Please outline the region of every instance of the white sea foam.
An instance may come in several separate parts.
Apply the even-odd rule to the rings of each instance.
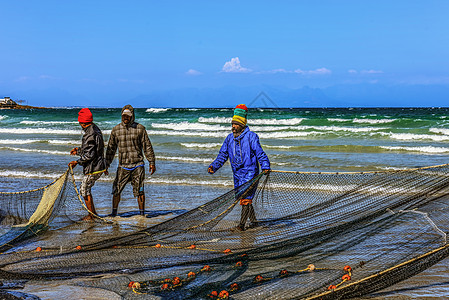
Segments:
[[[181,185],[195,185],[214,186],[233,187],[233,181],[231,180],[219,180],[215,179],[201,180],[197,180],[188,178],[184,179],[174,179],[171,177],[152,177],[150,178],[145,180],[145,182],[153,184],[158,184]]]
[[[430,146],[414,147],[393,146],[379,146],[381,147],[379,148],[396,151],[394,150],[403,151],[417,152],[428,153],[436,154],[443,153],[449,153],[449,148],[439,147]]]
[[[431,128],[430,127],[429,132],[436,133],[440,134],[449,135],[449,129],[441,128]]]
[[[206,131],[204,130],[211,131],[230,131],[230,126],[211,125],[198,123],[182,122],[178,123],[153,123],[150,125],[154,128],[166,129],[182,131],[188,131],[195,130]]]
[[[301,123],[304,119],[305,118],[293,118],[291,119],[248,119],[248,125],[297,125]],[[225,123],[230,124],[232,120],[232,117],[209,117],[211,118],[200,117],[198,120],[199,123]]]
[[[370,132],[384,130],[388,128],[384,128],[378,127],[379,128],[363,127],[350,127],[330,126],[304,126],[305,128],[303,129],[311,129],[327,131],[331,131],[336,132],[340,131],[351,132]]]
[[[25,121],[21,121],[20,124],[33,125],[72,125],[70,124],[78,125],[79,123],[80,122],[62,121],[37,121],[23,120]]]
[[[148,108],[146,111],[146,112],[151,113],[157,113],[164,112],[169,110],[169,108]]]
[[[49,140],[43,139],[45,140],[37,139],[8,139],[4,140],[0,140],[0,144],[10,145],[23,144],[41,143],[45,143],[61,145],[77,145],[81,143],[81,141],[69,140]]]
[[[69,152],[57,151],[52,150],[36,149],[19,148],[15,147],[0,147],[0,149],[8,150],[13,151],[27,152],[34,153],[40,153],[56,155],[70,155],[70,153]]]
[[[2,120],[6,118],[7,116],[0,115],[0,120]]]
[[[187,157],[169,156],[157,156],[157,159],[162,160],[177,161],[195,163],[208,163],[212,162],[214,159],[213,157],[209,158],[195,157]]]
[[[62,135],[82,135],[82,130],[62,129],[37,128],[0,128],[0,133],[15,134],[41,134]],[[106,130],[102,132],[105,134],[110,134],[111,130]]]
[[[302,137],[306,137],[323,135],[326,133],[322,132],[307,132],[298,131],[294,132],[278,132],[266,133],[262,133],[258,134],[260,138],[264,138],[268,139],[273,138],[273,139],[282,138],[289,138]]]
[[[49,179],[54,179],[58,178],[62,175],[60,174],[51,173],[37,172],[26,171],[8,170],[0,170],[0,177],[5,177],[24,178],[28,178]]]
[[[328,121],[333,122],[345,122],[352,121],[348,119],[334,118],[327,118]]]
[[[261,147],[271,149],[290,149],[295,147],[296,146],[291,146],[279,145],[275,146],[269,145],[264,145]]]
[[[410,141],[417,140],[431,140],[440,142],[443,141],[449,141],[449,136],[433,135],[420,134],[404,133],[389,133],[386,135],[389,135],[392,139],[401,140],[412,140]]]
[[[372,119],[362,119],[356,118],[352,121],[355,123],[360,123],[377,124],[391,123],[395,121],[397,120],[395,119],[376,119],[378,120]]]
[[[181,146],[188,148],[216,148],[221,146],[223,144],[215,143],[181,143]]]
[[[210,117],[208,118],[204,117],[200,117],[198,120],[199,123],[231,123],[232,119],[232,117]]]

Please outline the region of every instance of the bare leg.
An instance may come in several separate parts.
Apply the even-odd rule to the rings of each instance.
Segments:
[[[96,215],[97,214],[95,208],[92,195],[88,195],[85,197],[83,197],[87,208],[90,212],[88,216],[84,217],[83,220],[92,220],[94,217],[93,213],[94,214]]]
[[[143,194],[137,197],[139,209],[140,211],[140,215],[144,215],[145,207],[145,195]]]
[[[118,206],[121,199],[120,194],[116,195],[113,195],[113,198],[112,213],[109,215],[113,217],[117,216]]]
[[[249,206],[250,206],[248,203],[247,205],[243,205],[241,206],[242,210],[241,213],[241,217],[239,225],[240,228],[244,229],[245,227],[246,221],[248,218],[250,214],[250,210]]]

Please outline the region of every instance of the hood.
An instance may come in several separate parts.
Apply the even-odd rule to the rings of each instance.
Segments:
[[[135,121],[135,117],[134,108],[130,105],[126,105],[122,108],[121,113],[122,114],[125,109],[129,109],[131,111],[132,115],[131,120],[128,126],[132,125]],[[121,123],[125,126],[126,126],[123,122]]]

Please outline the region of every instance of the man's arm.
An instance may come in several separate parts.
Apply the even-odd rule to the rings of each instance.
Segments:
[[[142,137],[141,143],[142,143],[143,150],[144,154],[148,161],[150,165],[149,170],[151,176],[155,171],[156,171],[154,151],[152,145],[145,128],[143,128]]]
[[[212,174],[222,167],[226,161],[227,161],[229,156],[228,149],[228,138],[226,138],[218,154],[216,159],[211,163],[208,169],[208,171],[211,175]]]
[[[111,133],[108,143],[107,149],[106,152],[106,168],[108,169],[114,158],[115,154],[117,150],[118,144],[115,132],[116,131],[112,130]]]
[[[260,144],[260,142],[259,138],[257,134],[254,134],[254,138],[252,139],[251,140],[251,147],[253,150],[259,163],[261,166],[262,170],[269,170],[271,169],[270,164],[268,157],[262,148]]]

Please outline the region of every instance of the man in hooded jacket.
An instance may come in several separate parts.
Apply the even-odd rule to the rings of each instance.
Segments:
[[[258,135],[250,130],[246,125],[248,108],[244,104],[240,104],[235,107],[232,123],[232,133],[227,136],[221,148],[217,157],[208,168],[208,172],[212,174],[222,167],[229,158],[234,177],[234,187],[236,188],[242,185],[252,179],[259,174],[259,163],[264,173],[268,173],[270,169],[270,163],[266,154],[263,150],[260,144]],[[246,222],[249,217],[251,223],[248,227],[253,227],[257,226],[257,220],[252,202],[255,190],[254,188],[245,198],[240,200],[240,204],[242,207],[241,217],[239,225],[232,230],[244,231]]]
[[[125,105],[122,109],[121,115],[122,117],[122,122],[114,127],[111,132],[106,152],[106,169],[110,166],[118,148],[119,163],[113,185],[113,199],[112,212],[110,216],[116,217],[121,194],[126,184],[130,181],[133,188],[133,194],[137,199],[140,212],[140,215],[144,215],[145,207],[144,178],[145,180],[144,159],[144,154],[150,164],[149,171],[151,176],[156,171],[154,151],[146,130],[144,126],[135,121],[134,108],[130,105]]]
[[[93,116],[91,112],[88,108],[82,108],[78,114],[78,121],[83,130],[83,134],[81,147],[77,147],[71,150],[70,154],[81,156],[78,160],[69,162],[69,166],[73,168],[78,164],[83,167],[83,179],[80,188],[80,194],[84,199],[90,214],[83,220],[92,220],[96,212],[91,191],[91,189],[95,183],[106,170],[106,167],[104,155],[104,142],[101,130],[93,122]]]

